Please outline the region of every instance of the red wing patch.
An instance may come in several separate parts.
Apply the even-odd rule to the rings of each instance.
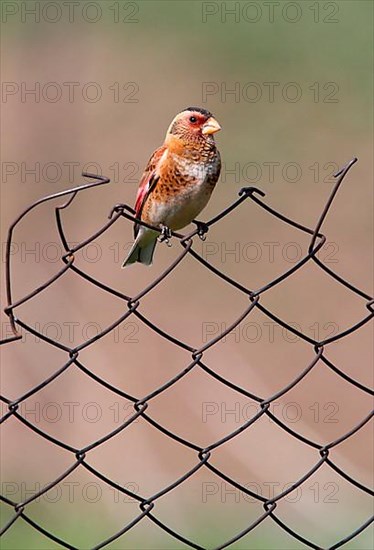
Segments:
[[[153,187],[159,178],[156,175],[156,169],[159,162],[162,156],[166,149],[166,147],[162,146],[155,151],[148,162],[147,166],[144,172],[140,181],[135,204],[136,217],[140,218],[142,209],[147,198]]]

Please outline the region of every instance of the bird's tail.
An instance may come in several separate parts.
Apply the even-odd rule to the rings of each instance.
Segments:
[[[141,263],[148,266],[152,264],[153,256],[155,247],[157,242],[156,238],[151,240],[146,243],[141,243],[140,235],[135,241],[128,255],[122,264],[122,268],[126,267],[137,262]]]

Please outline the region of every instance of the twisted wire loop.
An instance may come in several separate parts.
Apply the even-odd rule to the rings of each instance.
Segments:
[[[125,204],[116,205],[111,211],[108,222],[92,235],[74,247],[70,247],[64,231],[63,214],[77,195],[109,182],[108,178],[90,174],[82,174],[93,181],[87,184],[42,198],[27,208],[9,227],[6,249],[6,284],[7,306],[4,310],[10,321],[12,335],[0,343],[9,344],[21,339],[20,327],[66,354],[66,362],[47,378],[16,399],[1,398],[9,411],[0,419],[3,423],[12,417],[53,445],[70,452],[72,459],[71,465],[42,489],[22,502],[15,502],[5,496],[1,497],[3,503],[14,509],[14,514],[1,530],[2,534],[11,529],[14,524],[22,520],[61,547],[72,549],[76,548],[73,544],[60,538],[29,517],[27,510],[28,505],[49,491],[79,468],[83,468],[105,484],[138,502],[139,514],[115,533],[95,546],[95,550],[104,548],[147,518],[166,533],[187,547],[203,550],[204,546],[183,536],[157,517],[157,501],[191,478],[202,468],[206,468],[216,476],[244,494],[256,499],[263,507],[263,513],[230,539],[221,543],[215,550],[229,547],[265,522],[272,521],[286,533],[307,547],[317,549],[322,548],[293,529],[278,516],[276,509],[282,499],[299,487],[321,467],[328,467],[364,494],[374,495],[372,491],[334,463],[330,452],[363,428],[372,418],[372,412],[333,442],[323,445],[292,429],[270,410],[270,405],[297,385],[322,363],[336,375],[365,394],[374,395],[371,390],[336,366],[327,356],[328,345],[353,333],[370,321],[374,315],[373,298],[324,264],[316,255],[326,241],[322,228],[337,193],[346,175],[358,159],[354,158],[337,173],[334,187],[314,228],[307,227],[270,207],[264,200],[265,195],[260,189],[249,187],[241,189],[238,199],[219,214],[206,223],[197,223],[196,229],[186,235],[174,232],[172,234],[182,247],[176,259],[145,288],[135,296],[128,296],[98,280],[75,265],[75,254],[104,233],[121,218],[146,226],[143,222],[135,218],[133,209]],[[193,248],[194,238],[204,236],[211,226],[230,215],[248,199],[269,215],[311,237],[307,254],[292,267],[258,289],[249,289],[211,264]],[[243,293],[249,302],[240,315],[220,334],[197,349],[160,328],[139,311],[141,300],[182,263],[187,254],[224,282]],[[310,346],[310,361],[291,382],[273,395],[264,397],[253,394],[217,373],[204,362],[204,354],[232,331],[256,309],[281,326],[300,338]],[[118,427],[81,449],[75,448],[47,433],[21,415],[19,405],[47,386],[73,366],[96,383],[118,396],[133,403],[133,414]],[[80,352],[93,345],[131,316],[143,323],[161,338],[170,342],[191,356],[189,364],[175,376],[143,397],[132,396],[92,372],[80,361]],[[200,369],[224,386],[257,403],[258,411],[238,428],[203,448],[171,431],[153,418],[148,411],[151,401],[195,369]],[[224,444],[252,426],[263,416],[269,417],[276,426],[317,453],[315,464],[299,479],[290,484],[288,488],[268,499],[244,486],[211,463],[210,458]],[[105,443],[119,433],[123,433],[140,417],[162,434],[196,453],[196,463],[191,469],[151,496],[142,496],[120,485],[92,466],[89,461],[90,451]],[[262,295],[304,267],[309,262],[313,262],[331,278],[364,301],[362,318],[351,327],[322,341],[318,341],[304,334],[276,315],[261,303]],[[125,313],[96,335],[73,349],[40,332],[15,315],[19,306],[32,300],[65,275],[68,271],[72,271],[95,287],[123,301],[126,307]],[[14,231],[26,215],[41,204],[59,198],[67,199],[55,209],[56,227],[65,252],[62,257],[63,267],[36,289],[14,302],[12,288],[11,248]],[[370,518],[352,532],[328,548],[332,550],[342,547],[361,533],[369,526],[373,518]]]

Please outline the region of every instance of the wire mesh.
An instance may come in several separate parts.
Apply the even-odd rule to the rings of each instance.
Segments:
[[[30,504],[68,477],[78,468],[84,468],[104,483],[138,502],[139,512],[135,518],[105,540],[96,544],[95,550],[106,547],[140,523],[149,520],[175,540],[190,548],[203,549],[199,542],[189,540],[157,517],[157,501],[191,478],[200,468],[207,468],[222,480],[258,501],[263,506],[263,513],[229,540],[222,541],[216,550],[229,547],[265,522],[272,521],[287,534],[309,548],[320,549],[318,544],[295,531],[277,515],[277,505],[289,494],[301,486],[324,464],[364,494],[374,495],[372,491],[336,464],[331,456],[331,451],[362,429],[372,419],[372,411],[340,437],[323,445],[293,430],[270,410],[270,405],[297,385],[322,363],[336,375],[364,393],[374,395],[371,390],[336,366],[326,355],[326,350],[331,343],[341,339],[358,330],[371,320],[374,314],[374,299],[335,272],[316,256],[327,239],[321,231],[335,197],[346,175],[358,159],[354,158],[335,175],[336,182],[315,227],[309,228],[273,209],[262,199],[265,195],[260,189],[249,187],[241,189],[238,199],[207,223],[196,223],[196,229],[186,235],[174,232],[173,237],[183,247],[176,259],[147,286],[134,296],[128,296],[96,279],[75,265],[75,254],[104,233],[121,218],[134,222],[134,210],[125,204],[116,205],[110,214],[108,222],[88,238],[73,247],[69,246],[64,230],[63,211],[68,208],[77,195],[109,182],[108,178],[85,173],[93,182],[42,198],[30,206],[9,227],[6,251],[6,291],[8,304],[4,311],[10,320],[12,335],[0,343],[11,344],[22,338],[21,328],[66,353],[66,362],[47,378],[16,399],[1,398],[8,410],[0,422],[15,419],[53,445],[70,452],[72,459],[71,466],[41,489],[19,503],[5,496],[1,497],[3,502],[14,509],[14,514],[2,529],[2,535],[18,522],[24,522],[61,547],[76,548],[71,541],[62,540],[28,515],[27,509]],[[310,244],[306,255],[288,270],[258,289],[249,289],[214,266],[193,247],[195,237],[204,239],[210,227],[218,223],[226,216],[233,216],[238,206],[250,199],[270,216],[277,218],[300,232],[310,236]],[[188,254],[208,270],[247,297],[249,303],[241,315],[218,335],[197,349],[166,332],[147,318],[139,309],[142,299],[156,288],[183,260]],[[273,395],[265,396],[256,395],[218,374],[204,362],[204,353],[223,339],[257,308],[273,321],[297,336],[309,345],[313,353],[310,361],[291,382]],[[132,401],[133,413],[121,425],[83,448],[75,448],[45,432],[22,415],[19,405],[50,384],[73,366],[117,396]],[[133,315],[161,338],[182,349],[189,357],[187,366],[171,379],[147,395],[139,397],[127,393],[96,375],[80,362],[80,351],[90,347]],[[147,410],[152,400],[177,383],[193,369],[201,369],[221,384],[258,404],[258,412],[239,427],[204,448],[171,431],[152,417]],[[279,429],[315,451],[316,458],[312,467],[286,489],[269,498],[254,492],[220,470],[210,460],[213,454],[219,452],[221,446],[252,426],[265,414]],[[126,431],[139,417],[157,429],[162,435],[196,452],[196,464],[181,476],[154,494],[142,496],[115,482],[89,463],[90,452],[120,433],[125,437]],[[339,285],[362,299],[363,317],[349,328],[318,342],[281,319],[261,303],[261,296],[304,267],[309,262],[313,262]],[[126,308],[126,312],[99,333],[75,347],[69,347],[37,330],[15,315],[21,305],[31,301],[64,276],[69,270],[96,287],[122,301]],[[63,267],[41,285],[20,299],[13,302],[11,249],[14,231],[29,212],[43,203],[60,197],[68,199],[55,209],[55,217],[58,233],[65,252],[62,257]],[[343,547],[367,528],[374,518],[370,518],[346,536],[329,547],[331,550]]]

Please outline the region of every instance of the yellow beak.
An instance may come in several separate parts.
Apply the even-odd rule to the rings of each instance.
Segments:
[[[210,117],[204,125],[203,124],[202,130],[202,134],[205,135],[213,134],[218,131],[221,130],[221,127],[214,117]]]

